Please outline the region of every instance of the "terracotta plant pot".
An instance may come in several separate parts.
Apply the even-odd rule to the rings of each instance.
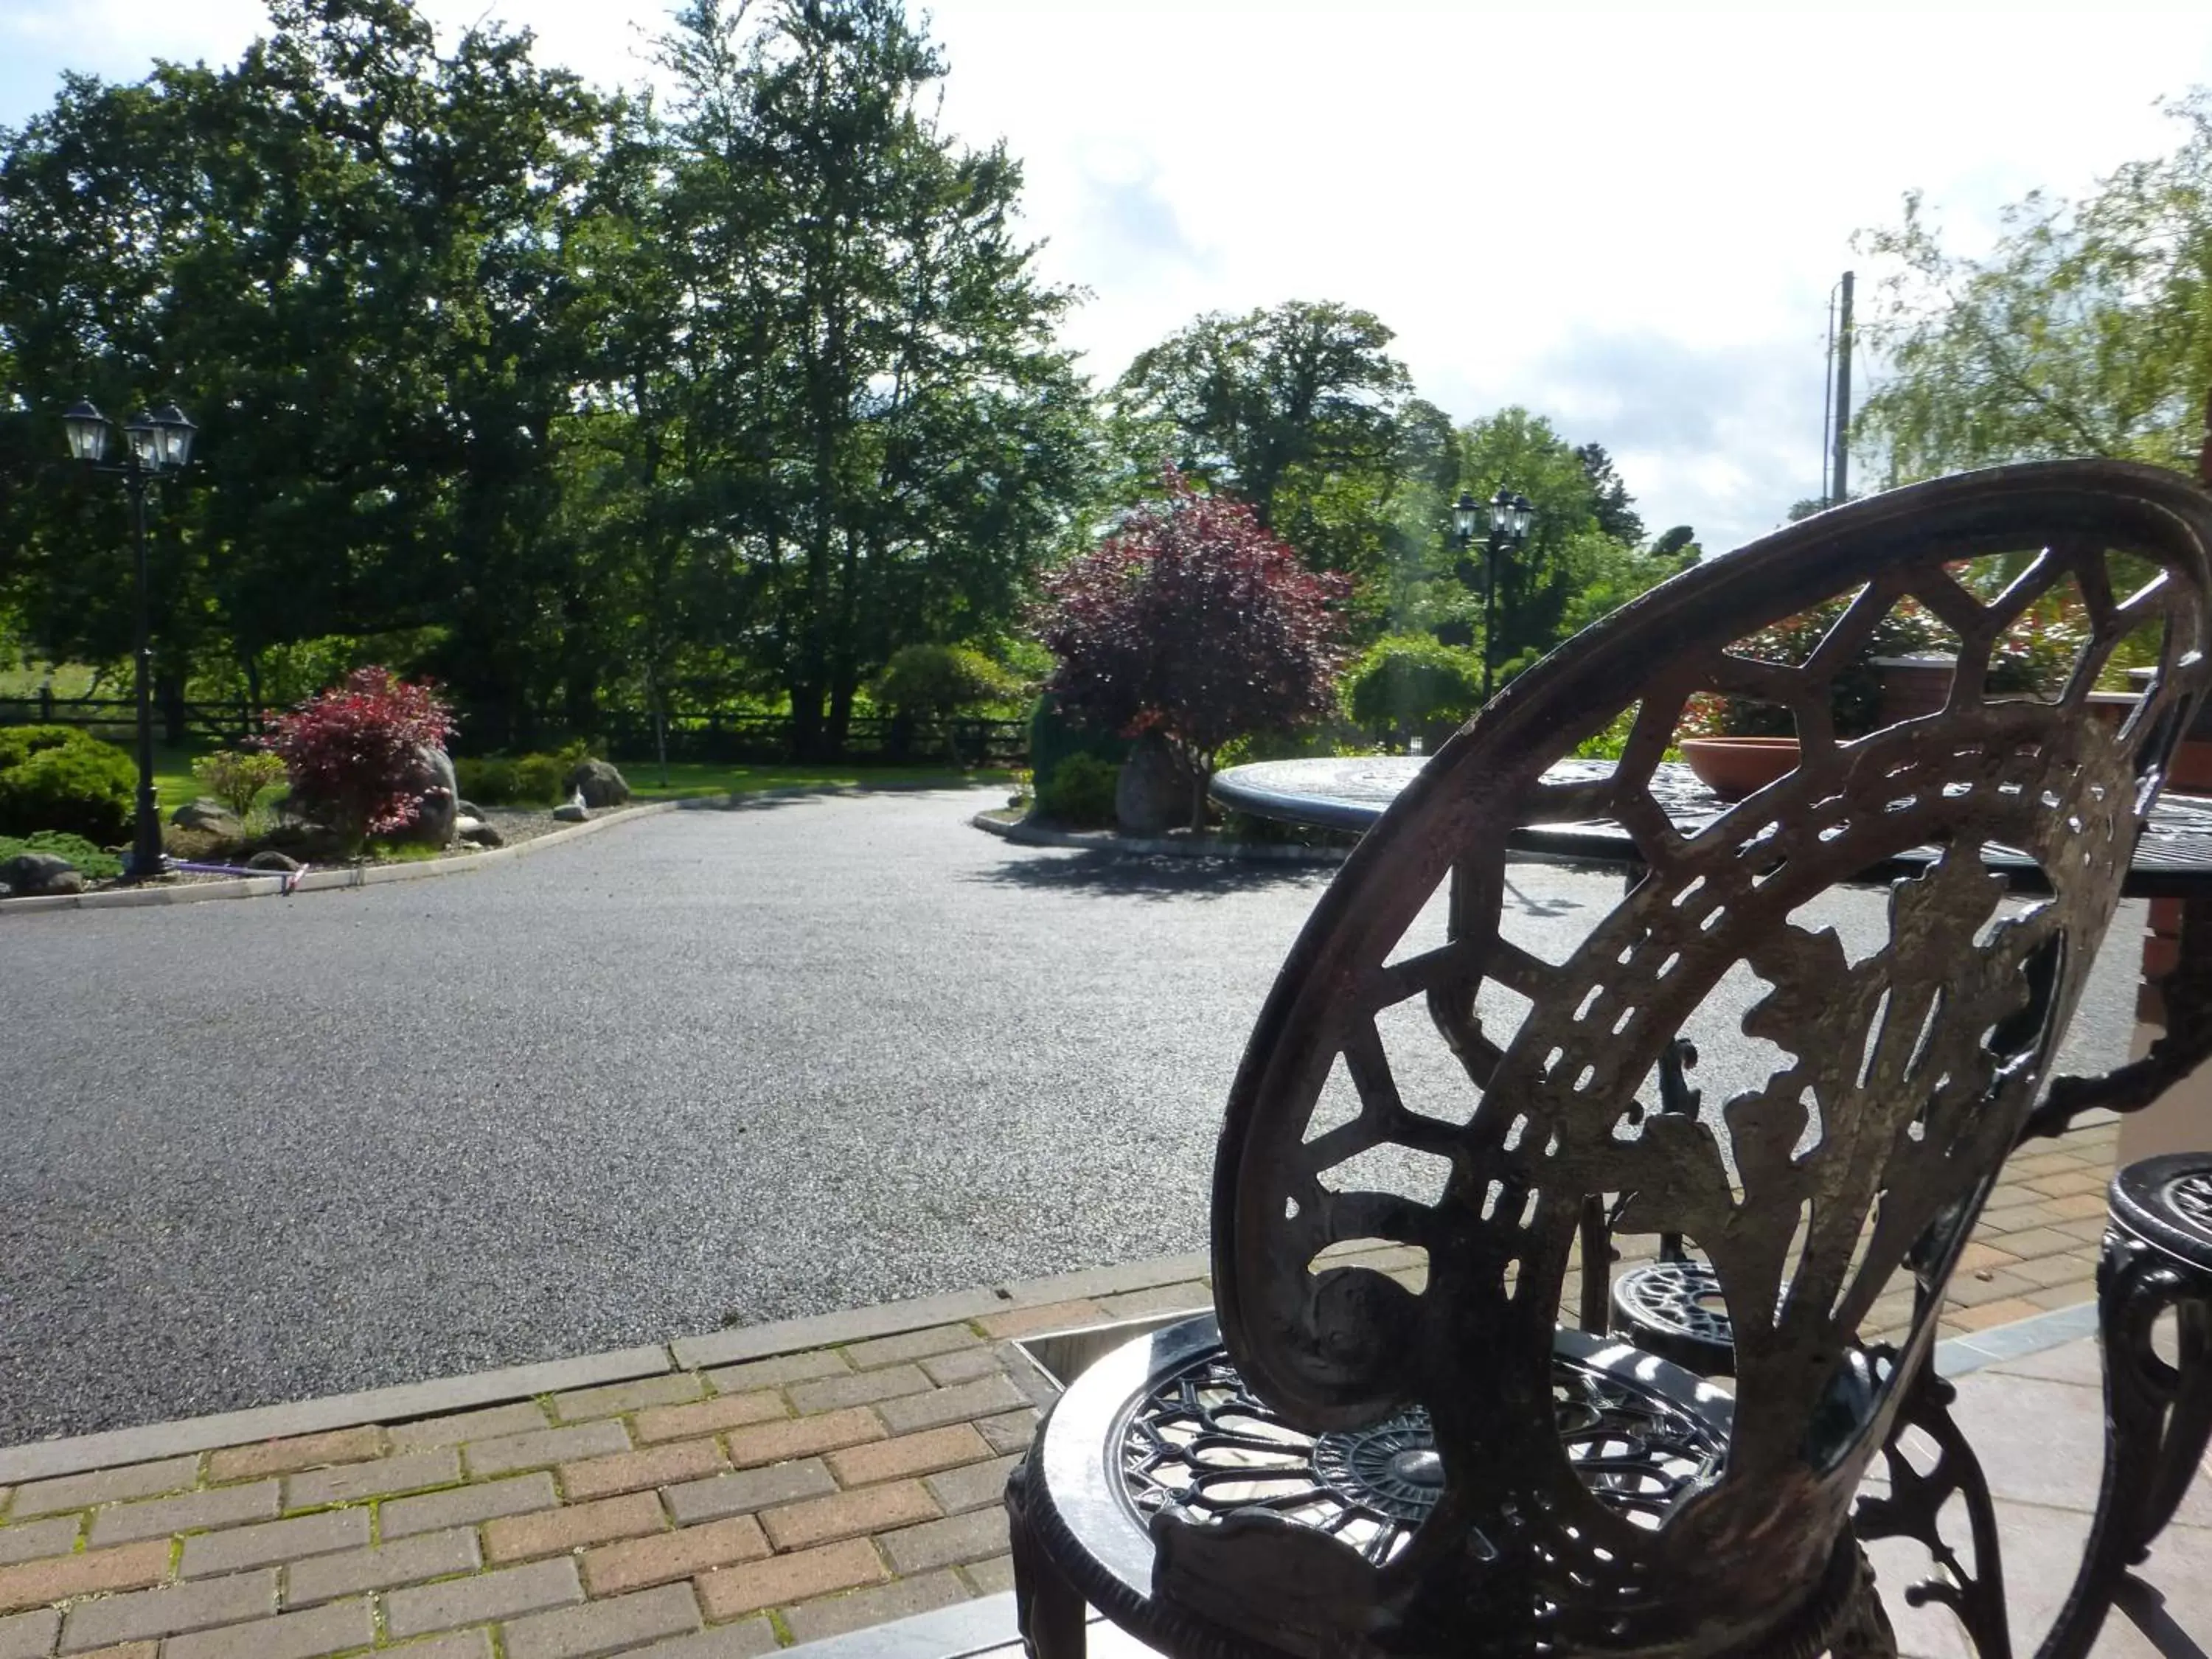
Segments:
[[[1796,738],[1765,737],[1682,738],[1678,746],[1693,774],[1724,801],[1737,801],[1796,769],[1801,753]]]

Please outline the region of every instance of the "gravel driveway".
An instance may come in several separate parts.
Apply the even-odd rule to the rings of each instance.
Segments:
[[[459,878],[246,902],[8,917],[0,933],[0,1444],[445,1375],[1203,1246],[1206,1176],[1221,1103],[1264,989],[1330,872],[1305,866],[1131,860],[1011,846],[969,827],[984,792],[769,799],[736,811],[670,813]],[[1514,902],[1528,930],[1577,933],[1620,890],[1613,877],[1522,866]],[[2124,930],[2075,1026],[2076,1065],[2124,1049],[2130,993]],[[1709,1048],[1708,1100],[1737,1085]]]

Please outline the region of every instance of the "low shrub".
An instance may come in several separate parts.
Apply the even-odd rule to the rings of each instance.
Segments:
[[[1049,776],[1038,781],[1035,811],[1039,817],[1074,828],[1109,828],[1115,823],[1115,797],[1120,766],[1090,754],[1078,752],[1061,760]]]
[[[1345,703],[1353,720],[1376,739],[1403,750],[1418,736],[1432,750],[1480,707],[1482,672],[1480,654],[1423,635],[1399,635],[1382,637],[1364,653],[1345,679]]]
[[[24,853],[42,853],[65,859],[88,878],[98,879],[120,876],[123,866],[122,858],[75,834],[43,830],[21,837],[0,836],[0,864]]]
[[[137,772],[129,756],[118,747],[71,728],[52,726],[0,728],[0,835],[26,836],[40,830],[64,832],[101,845],[125,840],[132,817]]]
[[[192,769],[197,785],[205,795],[221,803],[242,822],[248,819],[263,797],[285,781],[286,764],[283,757],[274,752],[218,750],[194,761]]]
[[[577,740],[552,753],[538,752],[516,757],[496,755],[459,758],[454,762],[460,797],[477,805],[554,805],[566,798],[565,780],[577,764],[590,755],[587,744]]]

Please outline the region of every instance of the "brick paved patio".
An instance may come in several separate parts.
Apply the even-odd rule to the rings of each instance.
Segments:
[[[1010,1344],[1024,1334],[1205,1304],[1208,1290],[1188,1257],[1176,1267],[1079,1276],[1001,1292],[867,1311],[856,1328],[890,1333],[773,1351],[776,1333],[727,1333],[642,1353],[641,1376],[435,1414],[404,1414],[250,1444],[217,1445],[223,1421],[173,1425],[184,1453],[123,1462],[101,1449],[155,1443],[134,1432],[0,1451],[0,1469],[76,1470],[0,1486],[0,1659],[98,1652],[137,1659],[295,1659],[383,1648],[432,1659],[565,1659],[637,1650],[667,1659],[739,1659],[1000,1591],[1012,1583],[1000,1489],[1050,1390]],[[2090,1300],[2115,1130],[2108,1121],[2014,1159],[1954,1287],[1942,1334],[1955,1337]],[[1901,1296],[1877,1304],[1876,1321],[1893,1328],[1905,1312]],[[763,1356],[721,1365],[713,1357],[750,1348]]]

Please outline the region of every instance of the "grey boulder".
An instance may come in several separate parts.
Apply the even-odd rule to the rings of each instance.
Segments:
[[[244,825],[230,810],[221,803],[206,798],[199,798],[182,805],[172,814],[171,823],[177,827],[231,838],[244,835]]]
[[[85,884],[82,873],[67,860],[49,853],[25,852],[0,863],[0,884],[17,897],[59,896],[81,892]]]
[[[1116,781],[1115,805],[1117,824],[1123,833],[1140,836],[1158,836],[1188,819],[1190,804],[1189,776],[1159,734],[1148,732],[1133,744]]]
[[[301,861],[281,852],[271,849],[265,849],[254,854],[246,860],[246,867],[258,871],[286,872],[297,871],[304,867]]]
[[[580,794],[584,805],[595,809],[619,806],[631,799],[631,791],[622,774],[612,763],[603,760],[587,759],[580,762],[569,773],[562,786],[574,794]]]
[[[505,837],[493,824],[471,816],[465,816],[457,820],[455,832],[456,839],[464,843],[489,848],[496,848],[505,844]]]

